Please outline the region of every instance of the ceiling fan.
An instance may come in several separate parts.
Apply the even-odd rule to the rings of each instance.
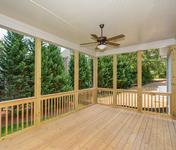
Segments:
[[[108,38],[105,36],[103,36],[103,32],[104,24],[100,24],[99,26],[101,30],[101,36],[99,37],[95,34],[91,34],[93,40],[97,41],[95,42],[83,43],[79,45],[84,46],[91,44],[95,44],[98,43],[98,44],[95,49],[103,50],[108,46],[106,45],[114,46],[116,47],[120,45],[120,44],[112,42],[114,40],[120,39],[125,37],[126,36],[122,34]]]

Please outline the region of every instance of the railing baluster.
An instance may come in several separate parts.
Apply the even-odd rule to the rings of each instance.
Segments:
[[[11,107],[11,133],[13,133],[13,127],[14,121],[14,117],[13,104]]]
[[[40,101],[41,104],[40,109],[41,109],[40,114],[40,119],[42,122],[43,118],[43,108],[44,104],[43,106],[43,100]]]
[[[5,107],[5,115],[6,113],[5,118],[5,135],[9,134],[8,133],[8,107]]]
[[[21,111],[22,115],[21,113],[21,118],[22,122],[21,120],[22,128],[23,130],[24,126],[24,104],[22,104],[22,113]]]
[[[26,127],[28,127],[29,123],[29,118],[28,120],[29,112],[29,106],[28,108],[29,103],[27,103],[26,106]],[[43,106],[42,105],[42,107],[43,107]]]
[[[19,130],[19,105],[17,105],[17,130]]]
[[[159,113],[161,113],[160,110],[160,95],[158,95],[158,101]]]

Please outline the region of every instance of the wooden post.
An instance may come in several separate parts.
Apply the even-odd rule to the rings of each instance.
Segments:
[[[77,110],[78,106],[78,97],[79,83],[79,52],[76,50],[74,50],[74,86],[75,100],[75,107]]]
[[[117,105],[117,57],[114,53],[113,58],[113,105]]]
[[[170,111],[171,115],[176,116],[176,45],[171,46],[169,47],[171,54],[171,63],[172,61],[171,65],[172,64],[171,68],[172,72],[171,75],[172,73],[171,88],[172,93],[171,96],[170,107]]]
[[[138,111],[141,112],[142,108],[142,52],[140,49],[137,53],[137,81],[138,87],[137,104]]]
[[[37,38],[35,40],[35,82],[34,95],[36,99],[34,105],[35,105],[34,108],[34,124],[37,125],[40,123],[40,112],[41,114],[40,110],[41,106],[40,107],[41,91],[41,40]]]
[[[93,103],[97,103],[97,90],[98,84],[97,86],[98,81],[97,83],[98,71],[98,59],[99,58],[95,57],[93,59],[93,86],[94,90],[93,95]]]

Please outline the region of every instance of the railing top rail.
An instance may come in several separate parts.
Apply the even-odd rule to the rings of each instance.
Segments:
[[[107,91],[113,91],[113,88],[98,88],[98,90]]]
[[[169,92],[162,92],[148,91],[142,91],[143,94],[150,94],[159,95],[163,95],[170,96],[172,94]]]
[[[6,107],[11,106],[18,105],[26,103],[34,102],[36,98],[34,97],[30,97],[28,98],[23,98],[12,100],[4,101],[0,102],[0,107]]]
[[[128,92],[137,93],[137,90],[133,90],[125,89],[115,89],[119,92]]]
[[[79,93],[91,91],[96,89],[94,88],[88,88],[86,89],[82,89],[78,90]]]
[[[46,95],[42,95],[41,98],[41,99],[54,98],[60,96],[65,96],[69,95],[74,94],[74,91],[69,91],[67,92],[63,92],[51,94]]]

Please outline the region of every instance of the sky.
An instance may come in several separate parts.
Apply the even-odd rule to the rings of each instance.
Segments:
[[[0,28],[0,39],[2,39],[7,32],[5,29]]]

